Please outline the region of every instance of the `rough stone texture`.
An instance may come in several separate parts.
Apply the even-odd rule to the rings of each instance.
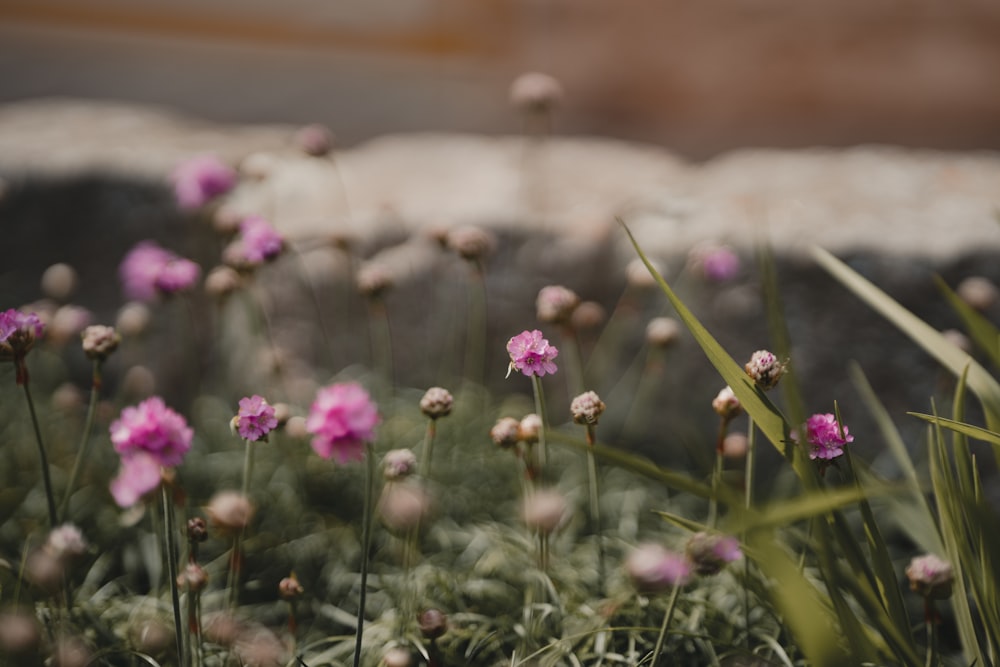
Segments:
[[[994,153],[956,153],[871,146],[847,149],[738,150],[703,163],[689,163],[658,147],[591,138],[535,139],[436,134],[387,136],[335,154],[335,162],[301,155],[291,146],[294,126],[217,125],[145,107],[68,100],[8,104],[0,109],[0,172],[6,179],[93,173],[164,181],[175,163],[198,152],[213,152],[259,176],[246,179],[227,204],[238,211],[264,213],[293,238],[307,238],[343,234],[356,237],[397,236],[473,223],[513,232],[550,232],[574,245],[612,242],[628,252],[613,220],[618,215],[628,221],[648,252],[671,255],[706,240],[749,247],[763,239],[785,252],[815,243],[834,251],[863,250],[937,258],[1000,248],[996,218],[1000,157]]]

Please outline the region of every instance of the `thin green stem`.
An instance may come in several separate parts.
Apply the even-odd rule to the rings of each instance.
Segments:
[[[672,617],[674,613],[681,586],[679,585],[673,587],[666,611],[664,617],[650,663],[651,667],[655,667],[661,653]]]
[[[434,442],[436,435],[436,419],[429,419],[421,451],[421,456],[419,466],[419,474],[427,480],[430,475],[430,466]]]
[[[177,580],[178,570],[176,548],[174,513],[168,484],[161,483],[161,497],[164,521],[165,555],[167,563],[175,626],[175,635],[178,660],[183,667],[189,662],[184,651],[183,628],[178,584]]]
[[[542,427],[539,431],[538,437],[539,453],[539,477],[544,478],[548,457],[548,452],[546,440],[546,432],[548,423],[546,414],[544,398],[540,377],[536,375],[531,375],[534,397],[535,410],[542,422]]]
[[[362,544],[359,601],[354,659],[353,663],[354,667],[359,667],[361,661],[367,588],[367,583],[372,535],[372,505],[374,501],[375,461],[374,448],[372,443],[365,443],[365,473],[362,526]]]
[[[713,471],[711,481],[712,493],[709,504],[709,511],[707,525],[712,528],[716,528],[718,521],[718,495],[721,487],[724,464],[724,442],[728,431],[729,419],[725,417],[721,417],[717,436],[715,456],[713,464]]]
[[[595,454],[593,450],[596,440],[593,425],[587,423],[586,428],[587,443],[589,447],[587,452],[588,474],[589,507],[592,530],[595,536],[598,553],[598,578],[599,584],[603,590],[605,579],[605,557],[600,512],[600,502],[598,474]]]
[[[487,296],[483,265],[480,260],[469,260],[470,276],[467,295],[468,317],[465,356],[464,376],[467,380],[480,385],[484,382],[484,353],[486,345],[486,326]]]
[[[58,515],[50,475],[48,459],[44,445],[34,405],[29,388],[29,384],[26,378],[22,384],[27,401],[32,424],[38,448],[42,474],[46,496],[51,527],[55,528],[58,523]]]
[[[94,359],[92,370],[92,384],[87,412],[75,460],[59,510],[59,515],[65,520],[71,495],[74,488],[85,458],[89,443],[102,383],[101,370],[101,363],[100,359]]]
[[[239,597],[238,593],[240,582],[240,574],[242,559],[241,549],[245,537],[246,525],[242,525],[234,537],[228,581],[229,595],[229,605],[231,609],[235,609]],[[241,491],[243,496],[248,500],[254,459],[254,441],[245,438],[245,452]]]

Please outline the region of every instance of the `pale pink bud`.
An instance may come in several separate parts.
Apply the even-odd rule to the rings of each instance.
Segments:
[[[570,409],[574,422],[579,424],[596,425],[606,406],[596,393],[592,391],[588,391],[574,398],[571,404]]]
[[[451,412],[453,404],[453,395],[447,390],[440,387],[432,387],[426,391],[420,402],[420,408],[425,415],[432,419],[437,419],[449,415]]]
[[[569,321],[580,300],[577,294],[568,288],[558,285],[551,285],[542,288],[539,292],[536,301],[536,313],[539,321],[550,323],[565,323]]]
[[[666,348],[677,342],[681,336],[682,328],[678,321],[672,318],[666,317],[658,317],[653,319],[647,324],[646,333],[646,339],[649,344],[654,347]]]
[[[568,506],[565,497],[556,491],[548,489],[542,489],[527,495],[524,499],[522,509],[522,518],[527,527],[545,534],[552,533],[563,525],[568,518]]]
[[[739,415],[742,411],[742,406],[731,387],[727,385],[717,395],[712,402],[713,410],[721,417],[726,420],[730,420]]]

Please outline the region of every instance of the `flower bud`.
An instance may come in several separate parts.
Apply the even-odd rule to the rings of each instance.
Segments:
[[[242,283],[242,279],[239,273],[235,269],[230,266],[217,266],[208,273],[205,280],[204,287],[207,294],[219,298],[223,298],[239,289]]]
[[[416,472],[417,465],[417,461],[416,457],[412,451],[408,449],[394,449],[385,454],[383,460],[383,476],[386,481],[395,481],[408,477]]]
[[[42,273],[41,287],[44,294],[53,300],[64,302],[75,292],[78,284],[78,274],[72,266],[64,263],[58,263],[50,266]]]
[[[425,415],[432,419],[437,419],[449,415],[451,412],[453,404],[453,397],[449,391],[440,387],[432,387],[426,391],[420,402],[420,408]]]
[[[691,537],[686,546],[686,554],[694,566],[696,572],[700,575],[714,575],[721,571],[726,564],[739,560],[742,556],[738,540],[730,536],[706,532],[698,532]]]
[[[382,664],[386,667],[411,667],[413,664],[411,652],[401,647],[395,647],[390,649],[383,655]]]
[[[713,410],[722,418],[729,421],[739,415],[742,411],[742,406],[731,387],[727,385],[717,395],[712,402]]]
[[[570,321],[571,326],[578,331],[586,331],[598,328],[603,325],[607,318],[607,314],[605,308],[600,304],[594,301],[583,301],[574,309]]]
[[[246,528],[249,524],[254,512],[254,508],[250,500],[244,494],[233,491],[222,491],[214,495],[205,509],[211,522],[222,529],[236,530]]]
[[[574,422],[579,424],[596,425],[606,406],[596,393],[592,391],[588,391],[574,398],[571,404],[570,409]]]
[[[143,334],[149,326],[152,316],[149,307],[142,303],[138,302],[131,302],[126,304],[119,310],[116,322],[115,327],[124,337],[135,337]]]
[[[208,583],[208,574],[201,566],[196,563],[188,563],[184,569],[177,577],[177,585],[180,587],[195,593],[202,591]]]
[[[522,418],[518,426],[518,432],[517,436],[518,440],[531,444],[538,442],[541,433],[544,427],[541,417],[537,414],[531,413]]]
[[[300,596],[304,593],[304,589],[293,572],[289,577],[283,578],[279,583],[278,588],[279,596],[283,599],[288,600],[292,600]]]
[[[910,583],[910,589],[928,599],[945,599],[951,595],[954,577],[951,564],[934,555],[926,555],[913,558],[907,567],[905,573]]]
[[[520,438],[519,434],[520,426],[520,422],[516,419],[509,417],[505,417],[498,420],[494,426],[490,431],[490,436],[496,445],[505,449],[510,448],[516,445]]]
[[[522,111],[532,113],[542,113],[550,111],[562,100],[563,90],[559,81],[550,75],[538,72],[527,72],[517,77],[511,85],[509,96],[511,105]]]
[[[786,364],[779,361],[774,354],[766,350],[758,350],[752,354],[750,361],[745,366],[746,372],[762,390],[766,391],[775,387],[786,369]]]
[[[423,611],[418,616],[418,624],[420,632],[425,638],[433,640],[438,638],[448,631],[448,620],[446,615],[438,609],[431,608]]]
[[[447,235],[447,245],[464,259],[469,260],[480,260],[492,253],[497,244],[496,237],[489,231],[479,227],[471,226],[462,226],[451,229]]]
[[[649,345],[654,347],[665,348],[671,346],[679,340],[682,330],[681,326],[675,319],[667,317],[658,317],[653,319],[647,324],[646,331],[646,339]]]
[[[383,295],[388,289],[392,287],[394,282],[391,270],[386,266],[378,262],[367,262],[360,267],[356,277],[356,281],[359,292],[364,296],[370,298],[377,298]]]
[[[83,351],[89,359],[103,361],[116,350],[121,341],[121,337],[113,327],[101,325],[92,325],[83,330],[81,334]]]
[[[568,518],[568,507],[565,497],[556,491],[547,489],[541,489],[526,496],[523,502],[522,511],[522,518],[526,526],[541,533],[546,534],[552,533],[563,525]]]
[[[187,521],[187,536],[190,543],[201,543],[207,540],[208,536],[208,532],[207,525],[204,519],[200,517],[193,517]]]
[[[377,508],[377,512],[384,525],[390,530],[400,533],[417,527],[429,512],[431,503],[429,495],[422,487],[412,484],[395,483],[384,486]]]
[[[536,300],[537,318],[541,322],[562,324],[568,322],[581,300],[576,293],[565,287],[557,285],[551,285],[542,288],[539,292]]]
[[[964,280],[958,285],[956,292],[959,297],[972,308],[979,311],[985,311],[995,304],[1000,298],[1000,290],[990,279],[980,276],[974,276]]]
[[[638,590],[645,592],[658,592],[686,584],[691,577],[693,566],[685,556],[668,550],[658,544],[644,544],[633,550],[626,559],[625,568],[628,575]]]
[[[313,157],[322,157],[329,154],[334,144],[334,135],[327,127],[321,124],[310,124],[299,128],[295,135],[295,144],[306,154]]]

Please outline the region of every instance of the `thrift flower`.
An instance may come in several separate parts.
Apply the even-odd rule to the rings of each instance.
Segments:
[[[256,267],[277,257],[283,251],[285,243],[284,237],[263,217],[254,215],[244,218],[239,224],[239,237],[224,250],[224,257],[226,262],[240,269],[247,269]]]
[[[549,489],[542,489],[533,492],[524,497],[522,507],[522,519],[527,527],[545,534],[551,533],[562,526],[568,518],[568,506],[565,497],[556,491]]]
[[[249,498],[242,493],[235,491],[220,491],[211,498],[205,510],[212,524],[224,530],[237,530],[247,528],[253,516],[255,508]]]
[[[523,111],[539,113],[550,110],[559,103],[563,96],[563,89],[559,81],[550,75],[537,72],[527,72],[517,77],[512,84],[509,92],[510,102],[514,107]]]
[[[312,446],[318,455],[326,459],[333,457],[340,464],[352,461],[360,461],[363,457],[363,444],[374,437],[374,429],[379,420],[377,409],[367,392],[358,383],[339,383],[320,389],[311,407],[306,423],[306,430],[313,435]]]
[[[539,321],[550,323],[565,323],[569,321],[575,309],[580,304],[580,299],[576,293],[566,287],[555,285],[551,285],[542,288],[537,295],[536,304],[537,317]]]
[[[140,241],[127,253],[119,267],[119,275],[125,295],[129,299],[148,302],[154,300],[159,293],[169,294],[191,288],[197,281],[200,276],[200,268],[194,262],[181,258],[152,241]]]
[[[278,423],[274,408],[262,396],[254,395],[250,397],[243,397],[239,402],[239,410],[233,422],[241,437],[251,441],[266,440],[268,433],[277,427]]]
[[[510,417],[505,417],[498,420],[494,426],[490,429],[490,436],[494,443],[498,446],[505,449],[515,446],[520,440],[520,428],[521,424],[517,419]]]
[[[446,245],[464,259],[471,261],[480,260],[493,252],[497,244],[496,237],[489,230],[469,225],[454,228],[448,231],[445,240]]]
[[[715,575],[727,564],[739,560],[743,556],[737,539],[731,536],[705,532],[698,532],[691,537],[686,546],[686,554],[694,566],[696,572],[700,575]]]
[[[536,375],[540,377],[547,373],[552,374],[557,371],[557,367],[553,361],[558,355],[558,349],[548,343],[539,330],[526,331],[510,339],[507,344],[507,350],[511,358],[508,374],[515,369],[527,376]]]
[[[166,406],[161,398],[155,396],[142,402],[138,406],[125,408],[122,412],[120,418],[112,423],[110,428],[111,440],[115,450],[123,457],[123,464],[127,463],[126,459],[138,453],[148,454],[160,466],[175,466],[180,464],[184,456],[191,447],[193,432],[183,417]]]
[[[531,444],[538,442],[541,433],[544,427],[541,417],[537,414],[531,413],[522,418],[518,426],[517,439],[525,442]]]
[[[289,577],[283,578],[279,583],[278,588],[279,596],[286,600],[292,600],[300,596],[304,593],[304,588],[299,581],[293,572]]]
[[[910,583],[911,590],[929,599],[945,599],[951,595],[954,576],[951,564],[931,554],[913,558],[905,571],[907,577]]]
[[[383,476],[386,481],[394,481],[408,477],[416,472],[417,464],[417,460],[411,449],[394,449],[385,454],[383,460]]]
[[[181,208],[191,210],[202,207],[212,199],[231,190],[237,182],[237,173],[214,155],[205,154],[196,156],[176,166],[171,176],[173,183],[176,201]]]
[[[119,473],[112,481],[110,485],[110,491],[116,502],[120,507],[125,508],[135,505],[141,498],[154,490],[159,486],[161,479],[161,463],[148,452],[138,451],[122,458]]]
[[[813,460],[818,459],[831,460],[842,455],[844,446],[855,439],[849,434],[847,426],[838,424],[835,416],[829,412],[824,414],[815,414],[806,421],[806,439],[811,448],[809,456]],[[793,433],[793,438],[797,438],[797,434]]]
[[[25,313],[12,308],[0,313],[0,361],[14,361],[16,369],[16,385],[24,385],[28,380],[28,374],[24,359],[27,353],[33,348],[35,341],[43,335],[45,327],[37,314],[33,312]]]
[[[762,390],[766,391],[775,387],[786,369],[786,364],[780,362],[774,354],[766,350],[758,350],[752,354],[750,361],[745,366],[746,372]]]
[[[670,551],[658,544],[649,543],[639,546],[630,553],[625,562],[626,571],[633,583],[641,592],[659,592],[686,584],[692,575],[693,565],[684,555]]]
[[[718,282],[725,282],[731,280],[737,276],[741,267],[739,256],[730,248],[726,246],[710,244],[693,249],[690,256],[692,264],[707,280]]]
[[[391,531],[402,532],[418,527],[430,511],[431,505],[431,497],[421,486],[403,483],[385,485],[383,489],[377,506],[376,511],[383,524]]]

